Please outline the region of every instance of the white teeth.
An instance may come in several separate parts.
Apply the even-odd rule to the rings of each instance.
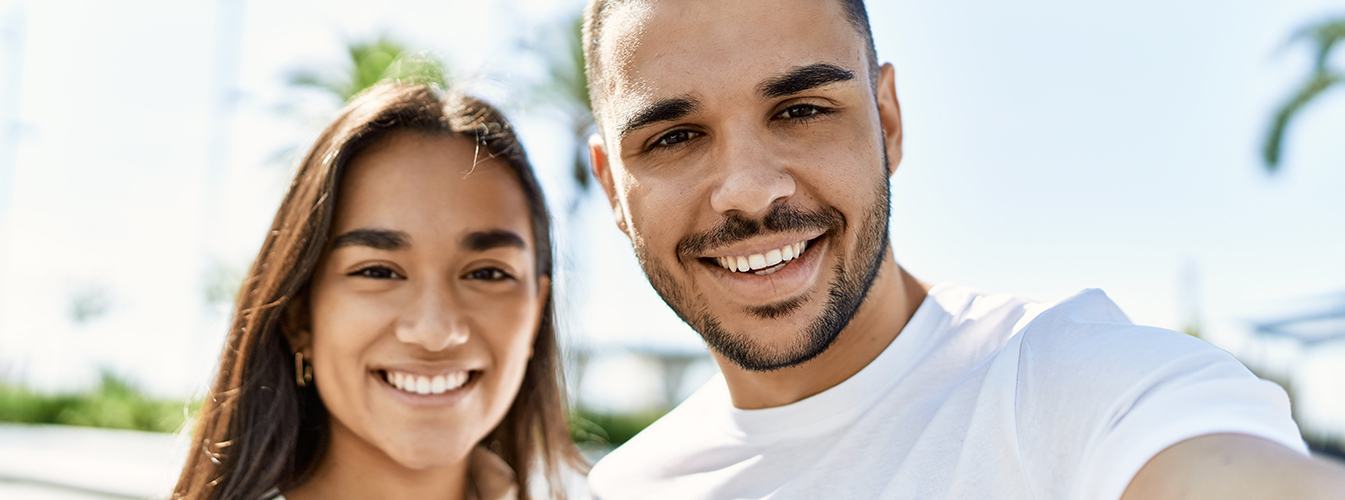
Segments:
[[[766,266],[773,266],[783,261],[782,251],[778,249],[770,251],[766,253],[764,258]]]
[[[753,269],[760,269],[766,267],[766,260],[764,255],[759,254],[755,254],[748,257],[750,267]]]
[[[457,372],[447,377],[447,385],[446,390],[450,390],[459,388],[467,381],[468,377],[467,372]]]
[[[746,256],[736,256],[716,257],[716,262],[722,267],[730,271],[739,272],[759,271],[798,258],[806,248],[807,241],[790,244],[761,254],[754,254]]]
[[[389,384],[398,389],[409,393],[425,395],[434,394],[441,394],[462,387],[469,379],[469,371],[456,371],[431,377],[414,375],[409,373],[390,371],[385,371],[385,379]]]

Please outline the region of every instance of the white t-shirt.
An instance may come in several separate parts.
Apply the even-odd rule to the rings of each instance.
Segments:
[[[936,286],[895,340],[869,365],[837,386],[796,403],[764,410],[734,409],[723,377],[716,377],[664,417],[598,463],[590,475],[591,492],[603,499],[687,498],[1106,499],[1118,499],[1143,464],[1166,447],[1192,437],[1214,433],[1241,433],[1262,437],[1306,453],[1282,388],[1254,376],[1230,355],[1188,335],[1133,324],[1103,292],[1091,289],[1051,306],[1006,296],[984,295],[960,287]]]

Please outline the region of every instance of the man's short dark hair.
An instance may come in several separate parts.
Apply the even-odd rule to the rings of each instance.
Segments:
[[[605,97],[605,82],[599,60],[599,49],[602,42],[601,33],[605,21],[614,8],[633,0],[589,0],[584,13],[582,31],[585,71],[589,90],[590,104],[597,116],[601,102]],[[880,68],[878,62],[867,11],[863,0],[839,0],[848,20],[863,37],[867,52],[871,85],[876,86]]]

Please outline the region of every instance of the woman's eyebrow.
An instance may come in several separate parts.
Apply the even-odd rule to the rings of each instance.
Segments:
[[[464,248],[471,251],[481,252],[497,248],[511,248],[526,249],[527,245],[524,238],[514,231],[503,229],[490,229],[492,230],[476,231],[469,233],[462,238],[461,243]]]
[[[359,228],[344,233],[333,239],[331,246],[332,250],[346,246],[364,246],[387,251],[404,249],[410,245],[411,238],[408,234],[402,231],[374,228]]]

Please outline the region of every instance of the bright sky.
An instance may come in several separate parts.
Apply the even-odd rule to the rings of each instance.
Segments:
[[[898,260],[921,278],[1053,300],[1090,286],[1104,289],[1138,322],[1180,329],[1195,309],[1213,341],[1238,354],[1253,356],[1244,321],[1286,311],[1313,298],[1345,289],[1345,187],[1345,91],[1329,95],[1292,128],[1282,175],[1267,176],[1256,154],[1271,109],[1308,70],[1307,47],[1282,47],[1288,34],[1305,21],[1345,10],[1345,1],[1240,2],[1143,0],[1086,5],[1066,0],[995,2],[870,1],[870,12],[881,59],[895,63],[906,128],[906,159],[893,181],[893,240]],[[343,43],[384,33],[446,57],[457,75],[514,115],[557,209],[563,211],[570,194],[567,133],[518,82],[536,78],[539,63],[518,52],[519,42],[578,6],[577,2],[394,1],[371,13],[367,2],[177,2],[169,0],[106,2],[0,0],[0,126],[0,159],[0,375],[51,388],[84,384],[104,365],[134,375],[155,391],[182,394],[202,387],[223,335],[224,314],[203,304],[203,275],[212,260],[242,268],[255,252],[289,176],[288,150],[307,147],[333,106],[285,84],[285,76],[296,69],[332,67],[343,62]],[[592,197],[563,232],[570,341],[694,350],[701,345],[650,290],[598,199]],[[1300,360],[1298,375],[1314,394],[1343,394],[1340,351]],[[80,326],[69,319],[71,299],[82,294],[106,298],[108,313]],[[589,381],[583,389],[597,398],[626,398],[647,391]],[[1307,418],[1345,420],[1338,396],[1306,409]],[[596,369],[611,374],[629,367],[619,364]]]

